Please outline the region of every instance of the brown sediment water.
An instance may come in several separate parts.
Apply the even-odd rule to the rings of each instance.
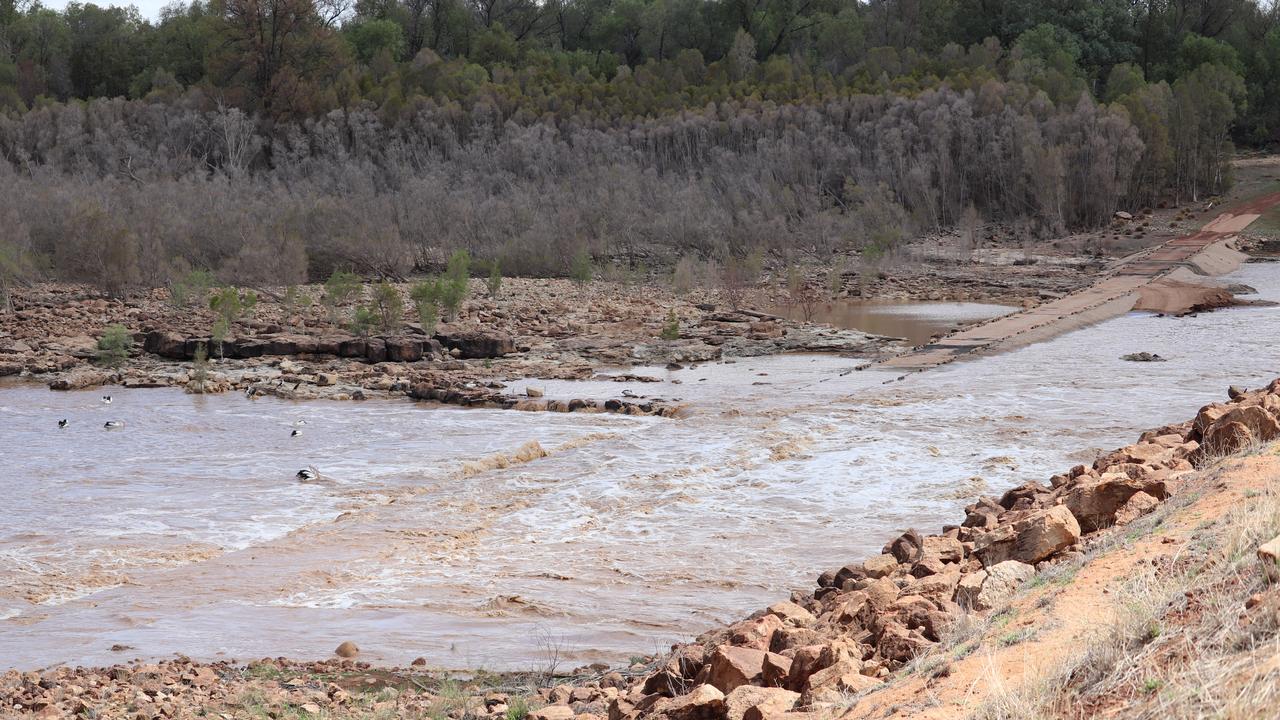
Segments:
[[[183,653],[198,658],[325,657],[343,640],[355,640],[367,661],[402,664],[420,655],[437,666],[519,669],[541,665],[554,653],[565,663],[621,661],[743,615],[811,584],[819,571],[861,558],[908,526],[934,531],[975,495],[1046,477],[1220,397],[1226,383],[1261,384],[1280,374],[1280,309],[1245,306],[1178,320],[1133,313],[977,362],[952,364],[893,383],[900,372],[854,369],[858,360],[806,355],[753,358],[674,369],[642,368],[627,372],[658,377],[657,383],[515,381],[513,394],[532,384],[554,399],[635,395],[688,403],[686,419],[465,409],[391,401],[299,403],[234,395],[199,397],[168,389],[56,393],[28,384],[0,385],[0,490],[10,499],[0,532],[0,665],[28,668],[57,663],[94,664]],[[1280,266],[1256,263],[1225,279],[1259,288],[1261,299],[1280,299]],[[1131,363],[1119,356],[1138,351],[1157,352],[1167,363]],[[297,482],[293,473],[311,464],[321,471],[318,482]],[[115,432],[101,426],[112,419],[127,423]]]
[[[891,337],[902,338],[914,345],[927,344],[934,336],[945,334],[972,322],[998,317],[1017,311],[1015,307],[995,304],[963,302],[905,302],[841,299],[815,304],[809,311],[797,305],[785,305],[771,309],[774,314],[794,320],[829,324],[838,327]]]

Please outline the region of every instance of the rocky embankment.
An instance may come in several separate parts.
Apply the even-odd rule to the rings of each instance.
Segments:
[[[415,322],[398,322],[396,331],[354,335],[317,303],[287,307],[265,295],[252,311],[232,323],[224,341],[213,342],[210,330],[217,318],[204,305],[173,306],[165,289],[114,299],[95,297],[82,287],[43,285],[17,292],[14,311],[0,325],[0,376],[17,376],[47,383],[52,389],[67,390],[114,384],[135,387],[181,386],[193,392],[240,391],[294,398],[359,399],[377,393],[455,404],[558,410],[593,409],[641,414],[672,414],[675,408],[656,402],[636,402],[619,398],[547,400],[505,393],[506,383],[517,378],[586,379],[597,375],[597,368],[708,362],[727,357],[810,351],[872,356],[895,346],[891,339],[777,318],[753,311],[722,308],[712,292],[677,296],[658,289],[599,283],[584,287],[564,281],[512,279],[500,299],[481,298],[478,284],[455,320],[426,332]],[[122,324],[135,340],[124,366],[110,370],[95,363],[98,341],[107,325]],[[202,344],[211,362],[199,372],[191,362]],[[674,312],[677,337],[662,338]],[[320,286],[302,290],[309,298],[323,295]],[[345,318],[351,308],[339,308],[336,314]]]
[[[1229,389],[1229,402],[1207,405],[1191,420],[1142,433],[1137,442],[1041,482],[1032,481],[967,507],[963,521],[928,536],[912,529],[891,540],[877,556],[820,574],[814,591],[798,593],[746,619],[620,672],[585,667],[577,681],[543,685],[520,698],[472,678],[442,713],[440,688],[415,670],[377,670],[348,659],[313,664],[265,661],[247,667],[226,662],[208,665],[181,660],[98,669],[58,668],[41,672],[10,672],[0,677],[0,707],[55,717],[92,711],[100,717],[191,717],[228,710],[224,717],[246,717],[243,693],[251,691],[271,708],[305,708],[305,714],[269,713],[275,717],[366,717],[365,683],[395,691],[376,696],[378,708],[406,717],[505,717],[517,703],[529,702],[531,720],[629,720],[644,718],[680,720],[811,720],[836,714],[853,698],[888,686],[911,661],[927,655],[957,622],[997,611],[1038,573],[1080,561],[1114,527],[1128,524],[1179,494],[1199,466],[1280,438],[1280,379],[1260,390]]]

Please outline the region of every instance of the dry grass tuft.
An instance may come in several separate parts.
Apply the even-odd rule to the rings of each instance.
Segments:
[[[1045,676],[1010,688],[992,665],[987,680],[994,690],[971,717],[980,720],[1024,718],[1081,718],[1099,716],[1164,719],[1277,717],[1280,697],[1280,587],[1269,586],[1256,559],[1256,548],[1280,533],[1280,474],[1265,478],[1262,485],[1215,522],[1197,525],[1191,542],[1165,556],[1144,557],[1116,593],[1117,609],[1111,622],[1084,641],[1082,651]],[[1225,489],[1240,458],[1263,451],[1253,446],[1222,460],[1202,473],[1195,487],[1128,528],[1115,530],[1089,550],[1093,556],[1128,547],[1132,540],[1155,530],[1211,487]],[[1257,607],[1245,613],[1245,601],[1252,596]]]

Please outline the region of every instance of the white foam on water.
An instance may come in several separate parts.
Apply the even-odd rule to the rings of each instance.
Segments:
[[[673,370],[657,367],[628,370],[662,382],[518,381],[511,388],[544,387],[548,398],[678,397],[691,404],[688,419],[443,408],[400,401],[294,403],[233,396],[198,398],[164,390],[118,391],[111,412],[130,422],[122,433],[94,433],[83,418],[63,436],[47,430],[59,417],[97,414],[96,396],[17,386],[0,390],[6,412],[0,420],[0,491],[24,497],[0,532],[0,579],[41,568],[75,569],[74,562],[123,552],[131,583],[65,602],[31,624],[8,623],[0,635],[0,655],[18,667],[112,659],[105,648],[122,641],[144,655],[326,656],[338,640],[356,638],[371,659],[403,663],[421,654],[442,664],[476,661],[491,667],[525,667],[542,652],[538,637],[554,637],[573,657],[618,661],[748,613],[811,583],[818,573],[870,554],[906,526],[933,531],[973,497],[1048,476],[1134,439],[1140,430],[1187,418],[1231,383],[1258,386],[1280,375],[1280,310],[1255,306],[1175,319],[1135,313],[1015,351],[905,377],[878,370],[854,371],[860,360],[825,356],[746,358]],[[127,558],[133,547],[178,548],[213,545],[223,552],[187,565]],[[546,457],[465,476],[463,463],[514,451],[530,440],[553,452]],[[1280,265],[1249,265],[1229,280],[1256,286],[1264,299],[1280,299]],[[312,463],[333,480],[330,484],[295,484],[291,474]],[[1121,354],[1157,351],[1168,363],[1128,363]],[[287,435],[299,416],[309,421],[301,438]]]

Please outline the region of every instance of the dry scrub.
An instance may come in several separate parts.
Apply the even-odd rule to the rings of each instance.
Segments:
[[[1232,491],[1232,486],[1249,481],[1250,471],[1259,474],[1224,516],[1196,524],[1189,544],[1168,556],[1145,557],[1115,595],[1116,616],[1095,633],[1055,671],[1019,687],[1006,688],[998,673],[986,678],[996,690],[972,716],[977,719],[1118,717],[1131,718],[1258,718],[1271,716],[1280,701],[1280,636],[1280,588],[1268,585],[1255,556],[1258,546],[1280,533],[1280,469],[1270,459],[1257,470],[1241,459],[1260,453],[1279,454],[1275,449],[1251,447],[1203,472],[1193,488],[1128,528],[1113,530],[1108,542],[1094,551],[1098,554],[1127,551],[1128,541],[1156,531],[1175,516],[1183,523],[1195,523],[1197,501],[1210,492]]]

